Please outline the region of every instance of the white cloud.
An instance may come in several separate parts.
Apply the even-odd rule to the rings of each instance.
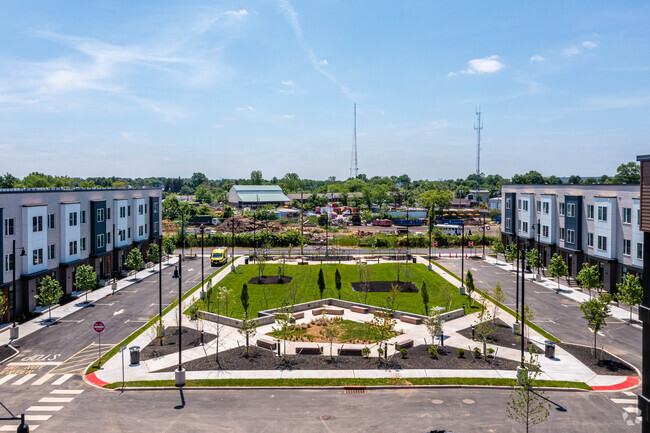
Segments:
[[[282,115],[283,118],[288,119],[293,119],[296,117],[294,116],[289,114],[286,114]]]
[[[567,57],[569,57],[580,54],[580,52],[579,48],[575,47],[568,47],[563,50],[563,55]]]
[[[252,111],[255,109],[251,106],[247,106],[245,107],[240,107],[236,108],[236,111]]]
[[[505,67],[505,65],[498,61],[499,56],[495,55],[490,56],[478,59],[473,59],[468,62],[468,69],[461,71],[461,73],[468,74],[474,74],[495,73],[499,71]]]
[[[582,46],[588,49],[593,49],[599,46],[598,45],[598,44],[592,41],[583,41],[582,44]]]
[[[241,18],[246,16],[247,14],[248,16],[248,11],[244,9],[242,9],[238,11],[228,11],[224,13],[224,15],[233,16],[237,18]]]
[[[289,86],[294,86],[295,83],[291,80],[282,80],[281,83],[282,85]]]
[[[325,59],[323,59],[319,61],[319,65],[327,66],[328,65],[328,61]]]
[[[536,55],[538,54],[534,55],[530,58],[530,62],[542,62],[546,61],[546,59],[540,55]]]
[[[447,77],[453,77],[457,75],[455,72],[449,72],[447,75]]]

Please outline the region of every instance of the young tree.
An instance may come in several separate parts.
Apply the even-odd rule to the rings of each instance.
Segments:
[[[44,277],[39,288],[39,293],[35,296],[41,306],[49,306],[57,304],[63,295],[63,291],[58,281],[48,275]],[[49,311],[49,321],[52,321],[51,314],[51,308]]]
[[[587,320],[589,329],[591,329],[594,335],[593,346],[594,355],[596,358],[597,334],[601,329],[607,325],[606,320],[611,314],[611,310],[609,304],[611,297],[609,294],[605,293],[597,297],[584,301],[579,307],[582,311],[584,315],[583,317]]]
[[[244,310],[244,314],[247,315],[249,308],[249,298],[248,287],[246,283],[244,283],[242,287],[242,290],[240,296],[241,303]]]
[[[142,254],[138,248],[133,248],[129,253],[126,261],[124,264],[126,267],[136,272],[140,269],[143,263]]]
[[[598,289],[599,293],[602,288],[602,284],[598,268],[596,265],[590,266],[587,262],[583,263],[582,268],[578,273],[576,280],[579,286],[589,291],[591,297],[591,289]]]
[[[89,265],[80,265],[77,269],[75,276],[75,281],[74,286],[80,291],[85,291],[85,302],[88,303],[87,298],[88,292],[92,290],[96,287],[97,283],[97,276],[95,271],[93,267]]]
[[[428,315],[429,292],[428,291],[425,280],[424,282],[423,280],[420,290],[420,292],[424,306],[424,315]]]
[[[548,268],[549,273],[552,277],[557,278],[557,286],[558,284],[557,290],[559,291],[560,287],[559,286],[559,279],[567,275],[568,273],[568,268],[566,264],[562,258],[559,254],[556,253],[552,256],[550,265]]]
[[[477,318],[477,322],[475,326],[476,335],[483,344],[483,352],[486,362],[487,360],[486,352],[487,348],[487,342],[490,337],[497,331],[492,321],[492,317],[489,311],[488,305],[488,301],[484,298],[480,298],[481,307],[478,314]]]
[[[451,285],[443,284],[441,288],[440,289],[440,295],[443,299],[445,303],[443,306],[448,312],[451,308],[451,307],[456,290]]]
[[[499,303],[503,305],[508,297],[508,293],[504,292],[499,282],[497,282],[492,292],[492,298]],[[493,322],[495,323],[500,310],[500,307],[495,302],[493,305]]]
[[[394,310],[398,309],[399,304],[396,305],[397,299],[402,290],[402,287],[398,284],[391,284],[390,296],[387,299],[387,305],[389,309]]]
[[[629,306],[630,312],[630,322],[632,322],[632,310],[633,306],[640,304],[643,299],[643,289],[641,285],[639,276],[635,276],[629,273],[623,277],[622,283],[617,284],[618,294],[617,292],[616,298],[621,302]]]
[[[538,272],[538,274],[542,263],[541,262],[541,256],[537,249],[533,249],[526,252],[526,261],[528,265],[532,268],[536,268]]]
[[[493,241],[492,248],[493,252],[495,253],[496,257],[497,265],[498,263],[498,256],[499,254],[503,254],[505,250],[504,246],[500,238],[498,237]]]
[[[330,359],[333,359],[333,343],[335,339],[339,337],[341,333],[341,329],[340,324],[336,319],[331,319],[327,321],[326,325],[322,328],[320,332],[323,337],[330,343]]]
[[[161,255],[159,244],[153,243],[149,245],[147,256],[147,259],[151,262],[155,263],[159,262]]]
[[[257,328],[259,324],[256,320],[249,318],[247,310],[245,312],[241,323],[241,327],[237,330],[240,334],[245,336],[246,341],[246,345],[245,354],[248,356],[250,352],[250,347],[249,342],[250,338],[256,336]]]
[[[369,291],[370,285],[369,286],[371,273],[368,264],[359,262],[357,265],[357,269],[359,274],[359,281],[362,285],[364,293],[364,303],[367,303],[367,299]]]
[[[377,338],[377,343],[380,349],[385,342],[393,336],[395,324],[395,320],[392,318],[393,310],[379,308],[374,314],[372,322],[375,327]],[[387,349],[383,352],[385,357],[387,357]]]
[[[163,240],[163,251],[167,254],[172,254],[176,246],[173,239],[170,237],[165,237]]]
[[[255,258],[255,262],[258,270],[259,283],[261,284],[262,282],[262,278],[264,275],[264,270],[266,266],[266,254],[264,253],[259,253],[259,251]]]
[[[515,262],[513,261],[517,260],[518,254],[518,248],[516,244],[512,243],[508,247],[505,252],[505,260],[511,262]]]
[[[466,276],[465,285],[468,297],[470,302],[470,306],[471,306],[473,301],[472,297],[472,293],[473,293],[475,289],[475,285],[473,280],[473,276],[470,269],[469,271],[468,269]]]
[[[2,320],[8,309],[8,300],[4,295],[4,294],[1,290],[0,293],[0,320]]]
[[[279,336],[283,341],[283,346],[282,361],[286,361],[286,341],[291,335],[293,331],[294,327],[294,321],[292,315],[292,307],[281,307],[275,315],[275,322],[277,326],[272,327],[273,331],[277,332]]]
[[[440,311],[431,310],[427,316],[428,317],[424,319],[424,323],[431,337],[433,346],[435,343],[435,338],[443,336],[443,330],[444,320],[441,319],[440,315]]]
[[[517,387],[514,387],[510,395],[510,399],[506,404],[506,411],[510,419],[521,424],[525,425],[526,433],[528,433],[530,427],[543,422],[548,418],[550,410],[550,404],[544,393],[533,389],[534,381],[541,371],[540,365],[537,359],[533,345],[530,352],[529,358],[525,364],[518,371]]]
[[[341,299],[341,291],[342,287],[341,276],[338,267],[337,268],[335,274],[335,285],[338,295],[338,299]]]
[[[320,295],[320,299],[323,299],[325,290],[326,289],[324,276],[322,268],[319,270],[318,279],[318,287]]]

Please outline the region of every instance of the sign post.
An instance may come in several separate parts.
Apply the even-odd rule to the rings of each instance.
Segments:
[[[124,361],[124,352],[128,346],[124,345],[122,346],[121,346],[119,350],[121,354],[122,358],[122,391],[124,391],[125,383]]]
[[[101,335],[104,331],[105,330],[105,326],[103,322],[101,321],[96,321],[93,325],[93,330],[97,333],[98,333],[99,343],[99,347],[98,348],[99,352],[98,365],[98,369],[101,365]]]

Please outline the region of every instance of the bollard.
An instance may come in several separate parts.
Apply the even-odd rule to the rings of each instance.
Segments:
[[[474,342],[475,338],[475,330],[474,325],[471,325],[471,338]]]
[[[456,253],[456,258],[458,258],[458,253]]]

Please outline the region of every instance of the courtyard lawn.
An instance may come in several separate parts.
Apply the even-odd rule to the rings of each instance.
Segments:
[[[323,298],[339,298],[335,286],[335,270],[339,268],[342,284],[341,299],[353,302],[385,307],[390,299],[390,293],[369,293],[359,292],[353,291],[350,283],[360,281],[357,265],[322,264],[324,265],[286,265],[284,274],[292,278],[291,283],[262,285],[256,284],[248,284],[250,317],[257,317],[258,311],[321,299],[317,284],[319,269],[323,269],[326,286]],[[220,314],[242,319],[244,313],[240,297],[243,284],[255,277],[259,277],[257,264],[237,266],[236,273],[230,273],[220,282],[219,286],[228,288],[228,301],[217,304],[216,289],[211,289],[207,296],[205,306],[199,304],[200,308],[216,313],[219,304]],[[451,310],[461,308],[465,302],[470,309],[467,297],[459,295],[459,291],[437,274],[429,271],[424,264],[408,264],[412,274],[409,279],[420,289],[425,280],[429,294],[429,308],[444,305],[445,301],[441,295],[440,288],[444,286],[453,288],[453,294]],[[424,314],[424,307],[420,293],[399,293],[394,306],[395,310]],[[370,273],[370,281],[390,281],[397,280],[397,266],[393,264],[373,264],[368,266]],[[263,275],[278,275],[277,262],[268,262]],[[401,268],[401,281],[404,282],[404,269]]]

